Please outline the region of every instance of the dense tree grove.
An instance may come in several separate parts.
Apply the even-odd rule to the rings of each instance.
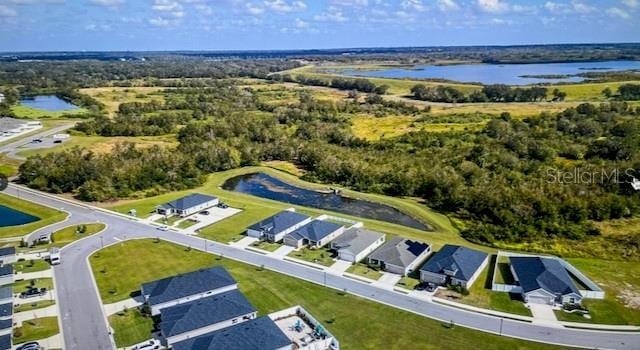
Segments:
[[[547,93],[547,89],[543,87],[515,88],[502,84],[486,85],[480,90],[467,95],[453,87],[449,86],[440,85],[433,87],[428,87],[423,84],[418,84],[412,87],[411,92],[414,98],[420,100],[435,102],[455,103],[462,102],[535,102],[545,100]],[[553,91],[554,100],[562,100],[566,97],[566,93],[559,91]]]
[[[619,94],[621,99],[626,100],[640,100],[640,84],[622,84],[618,89]]]
[[[254,90],[219,81],[208,87],[188,87],[166,90],[164,102],[122,104],[116,116],[111,119],[100,117],[78,124],[77,130],[89,134],[111,136],[158,135],[177,132],[177,148],[136,148],[131,145],[120,146],[109,154],[96,154],[78,149],[29,158],[20,168],[20,180],[32,187],[55,192],[71,192],[83,200],[100,200],[152,194],[199,185],[206,173],[255,164],[267,160],[285,160],[294,162],[305,168],[307,180],[337,183],[362,191],[423,198],[429,206],[468,220],[463,234],[467,239],[490,244],[497,241],[524,242],[556,238],[578,239],[599,234],[592,221],[629,217],[640,212],[640,195],[627,183],[640,167],[640,121],[637,111],[622,101],[598,105],[584,104],[553,115],[547,114],[522,120],[513,119],[507,112],[491,120],[479,132],[445,133],[411,132],[397,137],[374,142],[357,138],[351,133],[350,116],[363,112],[374,114],[412,114],[417,118],[438,118],[428,112],[402,103],[385,101],[374,93],[363,99],[347,98],[340,101],[318,101],[308,92],[299,92],[297,100],[283,105],[265,103]],[[486,91],[492,99],[503,99],[517,89],[506,90],[495,86]]]

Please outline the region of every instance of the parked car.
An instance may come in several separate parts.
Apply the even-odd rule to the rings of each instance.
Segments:
[[[31,288],[26,291],[22,292],[21,292],[19,297],[23,299],[40,296],[46,294],[47,290],[46,288]]]
[[[428,283],[426,289],[429,292],[434,292],[436,290],[437,286],[433,283]]]
[[[41,143],[44,141],[41,139],[34,139],[33,138],[32,143]]]
[[[228,205],[222,202],[221,201],[218,205],[218,207],[225,209],[228,208]]]
[[[205,215],[209,215],[210,213],[209,211],[205,210],[203,211],[202,211],[198,214]]]
[[[133,347],[132,350],[151,350],[160,349],[161,345],[159,341],[155,339],[151,339],[151,340],[141,343]]]
[[[29,342],[25,343],[16,348],[16,350],[38,350],[42,349],[39,344],[38,342]]]
[[[55,144],[59,144],[63,142],[62,140],[54,140],[53,143]]]
[[[158,227],[158,230],[164,231],[168,231],[169,229],[170,228],[166,225],[162,225]]]

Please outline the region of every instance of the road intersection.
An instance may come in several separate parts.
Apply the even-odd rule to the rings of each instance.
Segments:
[[[70,215],[64,226],[82,222],[103,222],[108,227],[101,233],[76,241],[61,250],[63,264],[53,267],[58,295],[62,329],[66,349],[113,349],[114,346],[102,305],[88,261],[90,255],[106,246],[131,239],[156,238],[257,266],[343,291],[440,321],[491,333],[534,341],[578,347],[608,349],[637,349],[640,342],[640,332],[601,331],[554,327],[515,320],[459,309],[451,306],[434,303],[420,298],[323,271],[293,262],[257,253],[237,247],[171,231],[161,231],[150,225],[122,215],[11,184],[5,193],[15,195],[20,192],[21,198],[43,205],[67,211]]]

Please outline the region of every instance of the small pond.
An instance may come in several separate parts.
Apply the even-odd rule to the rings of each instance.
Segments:
[[[36,96],[27,96],[21,98],[20,103],[25,106],[35,109],[47,111],[51,112],[62,111],[74,110],[79,108],[79,107],[54,95],[38,95]]]
[[[39,218],[23,212],[1,205],[0,206],[0,227],[19,225],[31,223],[39,220]]]
[[[333,211],[364,218],[389,222],[426,231],[432,230],[432,228],[393,207],[373,202],[346,197],[332,193],[327,193],[310,190],[294,186],[283,181],[263,173],[256,173],[237,176],[227,180],[222,187],[226,190],[244,193],[273,200],[304,206]]]

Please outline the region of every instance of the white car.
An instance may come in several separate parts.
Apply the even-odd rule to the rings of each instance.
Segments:
[[[164,231],[168,231],[169,229],[170,228],[166,225],[161,225],[163,226],[159,226],[158,229],[159,230]]]
[[[155,339],[151,339],[151,340],[138,344],[133,347],[132,346],[132,350],[150,350],[161,349],[161,344],[159,340]]]

